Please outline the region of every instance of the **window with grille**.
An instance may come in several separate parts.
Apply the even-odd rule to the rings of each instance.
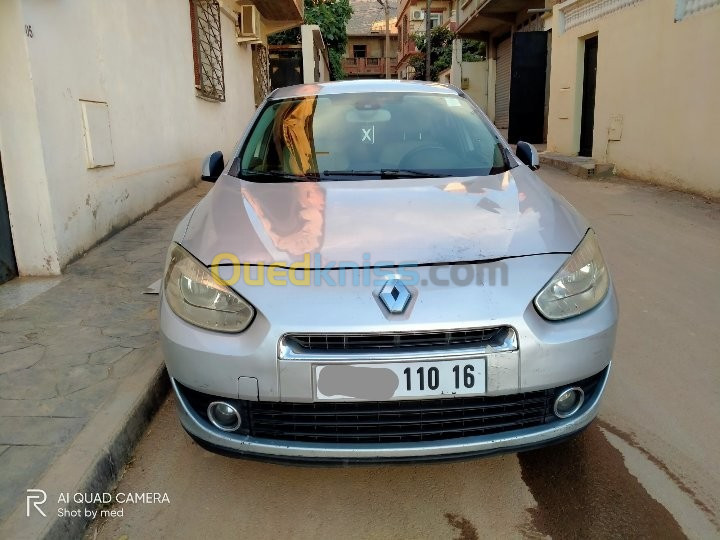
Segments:
[[[365,58],[367,54],[367,49],[366,45],[353,45],[353,54],[354,58]]]
[[[219,3],[215,0],[189,0],[190,6],[191,25],[195,78],[195,85],[198,95],[207,99],[219,101],[225,101],[225,91]]]

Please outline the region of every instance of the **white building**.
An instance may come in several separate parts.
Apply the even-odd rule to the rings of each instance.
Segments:
[[[266,34],[301,24],[303,0],[216,1],[212,0],[152,0],[41,2],[29,0],[3,0],[0,4],[0,65],[4,66],[0,92],[0,159],[8,210],[3,209],[2,181],[0,192],[0,230],[0,264],[11,277],[13,263],[20,275],[58,275],[64,266],[108,235],[130,223],[197,180],[203,155],[218,148],[229,154],[268,85]]]

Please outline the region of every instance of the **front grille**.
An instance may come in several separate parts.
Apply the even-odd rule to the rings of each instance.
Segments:
[[[543,424],[551,398],[545,390],[508,396],[433,399],[381,402],[283,403],[255,402],[250,404],[249,410],[253,435],[260,437],[296,441],[362,443],[426,441],[462,437],[499,432]]]
[[[310,403],[232,401],[242,413],[243,425],[240,431],[251,436],[278,440],[326,443],[399,443],[441,440],[500,433],[559,421],[552,412],[554,398],[561,390],[570,386],[580,386],[584,389],[586,402],[592,398],[603,372],[575,383],[545,390],[500,396],[463,397],[374,402],[322,402]],[[199,415],[204,418],[206,405],[215,398],[179,385],[182,392]]]
[[[501,344],[511,329],[505,326],[500,327],[444,331],[420,332],[386,333],[321,334],[289,334],[284,337],[286,343],[299,350],[306,351],[349,350],[370,350],[400,348],[436,348],[461,345],[497,345]]]
[[[558,391],[570,385],[565,385],[559,388],[501,396],[464,397],[376,402],[327,402],[301,403],[247,402],[251,434],[258,437],[294,441],[342,443],[370,443],[431,441],[500,433],[539,425],[558,420],[552,413],[553,402]],[[586,401],[592,397],[601,374],[576,383],[585,391]]]

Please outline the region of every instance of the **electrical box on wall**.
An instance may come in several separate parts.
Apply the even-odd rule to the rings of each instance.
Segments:
[[[623,127],[623,114],[615,114],[610,116],[610,120],[608,130],[608,141],[620,141],[621,139]]]
[[[109,110],[107,102],[103,102],[80,100],[82,113],[84,137],[86,147],[87,165],[88,169],[115,165],[111,136]]]
[[[467,77],[462,77],[461,80],[461,89],[466,90],[464,89],[469,89],[470,85],[470,79]]]
[[[570,114],[572,93],[570,87],[564,87],[559,89],[558,95],[557,119],[570,119]]]

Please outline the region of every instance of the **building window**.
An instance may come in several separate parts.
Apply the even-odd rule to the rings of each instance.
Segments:
[[[365,58],[367,55],[367,46],[365,45],[353,45],[353,57],[356,58]]]
[[[215,101],[225,101],[225,91],[219,3],[215,0],[190,0],[191,27],[195,80],[195,85],[198,96]]]
[[[437,12],[431,12],[430,17],[430,25],[431,29],[443,25],[443,13]],[[423,16],[423,20],[422,18],[423,23],[419,29],[418,33],[423,33],[425,30],[425,17],[426,11],[422,9]]]

